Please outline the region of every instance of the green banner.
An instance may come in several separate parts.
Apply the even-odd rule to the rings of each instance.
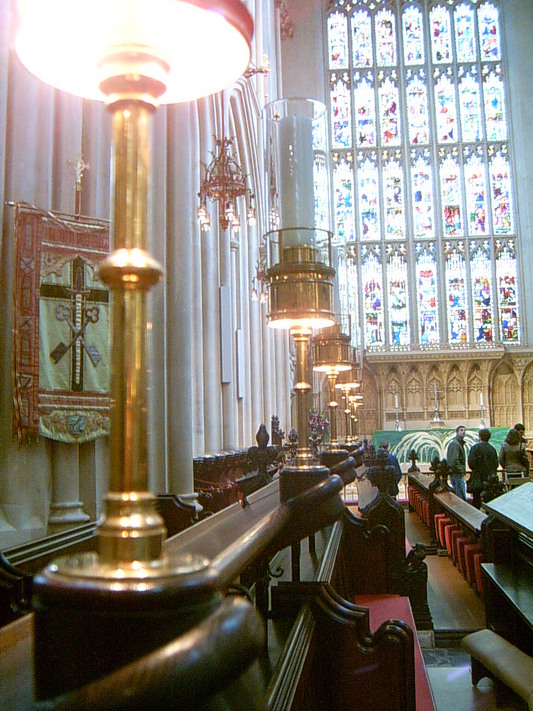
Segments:
[[[390,449],[396,456],[401,464],[409,462],[409,454],[413,449],[417,454],[419,463],[429,463],[437,455],[441,459],[446,457],[447,447],[456,434],[455,429],[436,429],[434,430],[414,430],[394,431],[388,430],[375,432],[372,439],[377,448],[382,441],[390,441]],[[488,428],[491,432],[490,442],[499,454],[501,445],[507,435],[509,428]],[[478,436],[479,429],[466,429],[465,442],[468,451],[473,444],[479,441]]]

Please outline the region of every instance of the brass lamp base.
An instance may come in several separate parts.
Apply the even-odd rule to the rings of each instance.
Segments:
[[[91,682],[131,662],[178,637],[210,614],[221,602],[219,593],[188,599],[186,580],[208,567],[208,561],[201,557],[189,555],[171,561],[164,559],[148,564],[132,564],[124,568],[103,563],[95,552],[58,559],[34,577],[33,588],[34,626],[34,662],[35,696],[37,701],[51,700]]]

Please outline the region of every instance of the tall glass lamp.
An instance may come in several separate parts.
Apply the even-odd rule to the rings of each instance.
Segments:
[[[312,331],[333,325],[333,279],[336,272],[332,266],[329,196],[329,173],[327,167],[327,115],[325,105],[315,99],[278,99],[264,108],[265,127],[266,193],[269,227],[267,234],[268,322],[270,327],[290,330],[296,349],[296,370],[294,388],[297,403],[296,426],[298,437],[298,450],[294,466],[285,468],[281,484],[282,495],[293,493],[293,487],[306,487],[328,474],[327,468],[318,466],[308,445],[309,396],[311,391],[308,349]]]
[[[337,380],[339,373],[352,370],[352,349],[350,343],[350,336],[349,323],[340,313],[337,318],[337,323],[330,327],[325,328],[317,335],[312,338],[313,366],[314,371],[325,373],[329,381],[330,397],[329,407],[331,434],[330,450],[338,450],[337,435],[337,415],[338,405],[335,394]]]
[[[176,635],[180,623],[171,602],[174,579],[206,566],[206,561],[191,557],[169,561],[163,556],[164,524],[155,507],[156,497],[148,491],[148,470],[146,337],[148,292],[162,277],[162,268],[147,251],[151,116],[159,104],[189,101],[222,90],[238,78],[250,64],[253,21],[243,2],[232,0],[16,0],[19,14],[15,49],[23,65],[38,78],[57,89],[88,99],[103,100],[112,117],[112,223],[113,251],[100,267],[99,276],[109,286],[112,295],[110,475],[110,490],[105,499],[105,513],[98,532],[99,552],[56,562],[39,577],[36,586],[35,649],[37,698],[51,698],[110,670],[85,651],[100,648],[104,636],[117,652],[108,656],[110,666],[128,663],[144,645],[152,648]],[[150,608],[158,610],[159,622],[151,621],[150,634],[142,641],[142,619]],[[105,617],[97,618],[100,605],[107,607]],[[68,641],[64,629],[73,632]]]

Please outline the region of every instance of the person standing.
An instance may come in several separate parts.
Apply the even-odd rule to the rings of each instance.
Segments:
[[[527,441],[525,438],[525,427],[522,423],[518,423],[514,425],[514,429],[519,433],[520,437],[520,446],[524,453],[523,460],[526,465],[526,472],[529,477],[530,473],[530,461],[529,456],[527,452]]]
[[[466,486],[465,482],[466,466],[466,451],[464,439],[466,434],[466,429],[464,425],[461,425],[456,428],[456,435],[448,446],[446,459],[450,469],[450,473],[449,477],[451,485],[456,495],[460,498],[466,501]]]
[[[525,477],[529,471],[529,462],[527,453],[521,442],[521,436],[515,428],[511,428],[501,446],[499,454],[499,463],[504,470],[507,478],[511,477]]]
[[[481,505],[481,493],[485,484],[491,476],[497,476],[498,462],[498,454],[496,450],[489,442],[491,437],[491,433],[489,429],[483,428],[478,432],[479,441],[472,446],[468,455],[468,465],[471,471],[467,486],[468,493],[472,493],[473,499],[473,506],[479,509]]]

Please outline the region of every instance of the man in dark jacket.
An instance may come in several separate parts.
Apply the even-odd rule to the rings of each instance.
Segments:
[[[456,428],[456,436],[451,441],[448,446],[446,458],[451,471],[449,477],[451,485],[456,495],[466,501],[466,487],[465,483],[466,465],[466,456],[464,439],[466,434],[466,429],[464,425],[461,425]]]
[[[473,494],[473,505],[479,509],[481,504],[481,493],[484,486],[491,476],[497,476],[498,462],[498,454],[496,450],[489,442],[491,433],[489,429],[483,428],[479,430],[478,436],[480,441],[471,447],[468,457],[468,465],[471,471],[470,477],[467,484],[468,491]]]

